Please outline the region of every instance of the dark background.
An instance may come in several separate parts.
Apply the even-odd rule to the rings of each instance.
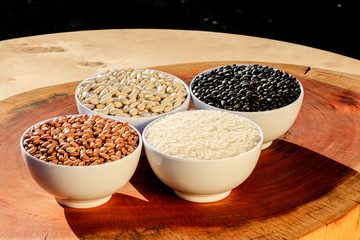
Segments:
[[[295,43],[330,51],[355,58],[360,59],[360,49],[359,45],[360,35],[360,10],[357,1],[307,1],[261,1],[253,0],[243,1],[217,0],[213,1],[197,0],[165,0],[103,1],[63,0],[58,1],[44,0],[0,0],[0,40],[33,35],[81,30],[132,28],[151,28],[199,30],[241,34],[274,39]]]

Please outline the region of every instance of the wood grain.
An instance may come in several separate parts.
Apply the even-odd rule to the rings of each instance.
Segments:
[[[292,73],[301,81],[305,90],[304,103],[297,120],[287,133],[275,141],[271,147],[263,151],[252,175],[241,185],[232,191],[229,197],[219,202],[202,204],[187,202],[175,196],[172,191],[158,180],[151,170],[144,156],[140,160],[139,166],[129,184],[114,194],[109,202],[99,207],[88,209],[74,209],[60,206],[51,196],[38,187],[27,172],[20,155],[19,140],[22,133],[26,128],[42,120],[61,115],[77,113],[74,97],[74,92],[78,82],[63,84],[39,89],[13,96],[0,102],[0,179],[0,238],[53,239],[96,239],[100,238],[117,239],[360,239],[359,217],[360,187],[360,163],[359,159],[360,127],[360,93],[355,86],[360,87],[358,75],[342,76],[340,85],[338,80],[342,74],[329,71],[323,71],[302,66],[282,64],[261,63]],[[209,68],[236,62],[205,62],[153,67],[178,76],[188,83],[198,73]]]

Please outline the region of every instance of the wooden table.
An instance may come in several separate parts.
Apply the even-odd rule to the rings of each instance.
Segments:
[[[0,212],[0,239],[36,239],[40,238],[57,239],[95,238],[154,239],[351,239],[360,239],[360,161],[359,157],[360,135],[360,61],[324,51],[294,44],[272,40],[246,36],[196,31],[125,29],[61,33],[8,40],[0,42]],[[188,83],[199,72],[208,68],[233,63],[260,63],[286,71],[294,75],[303,83],[305,90],[304,104],[298,118],[290,130],[275,142],[270,148],[263,151],[258,164],[250,178],[236,189],[225,200],[209,204],[195,204],[179,199],[153,175],[144,156],[140,161],[138,169],[129,183],[115,194],[107,204],[93,209],[73,209],[62,207],[48,194],[38,187],[27,172],[20,156],[19,137],[25,129],[36,122],[58,115],[76,113],[74,91],[78,82],[88,76],[106,69],[130,67],[142,67],[159,69],[178,76]]]

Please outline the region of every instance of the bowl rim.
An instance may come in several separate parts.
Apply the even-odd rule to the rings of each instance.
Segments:
[[[297,78],[290,74],[282,70],[270,67],[270,68],[284,72],[295,78],[298,83],[299,83],[300,89],[301,90],[300,94],[296,100],[289,104],[276,109],[261,111],[236,111],[219,108],[208,104],[202,101],[198,98],[195,95],[192,91],[192,87],[195,80],[199,75],[206,73],[219,68],[229,66],[227,65],[222,65],[224,66],[213,67],[215,68],[208,69],[197,74],[191,81],[189,85],[190,94],[193,99],[195,99],[205,105],[216,109],[223,111],[246,114],[253,114],[268,113],[276,111],[290,107],[290,106],[295,104],[299,101],[303,101],[302,100],[304,96],[304,91],[303,87],[301,83]],[[245,66],[251,66],[255,64],[230,64],[228,65]],[[263,66],[265,65],[260,65]]]
[[[258,148],[261,153],[261,145],[262,147],[264,137],[263,132],[259,126],[259,125],[250,119],[240,115],[233,113],[229,112],[239,118],[241,118],[246,119],[252,123],[258,128],[260,135],[260,140],[254,147],[247,151],[233,156],[208,160],[198,159],[194,159],[179,157],[174,156],[163,153],[156,149],[151,145],[148,142],[145,135],[150,125],[168,116],[163,116],[153,121],[146,126],[142,134],[143,141],[144,145],[144,149],[149,148],[153,151],[162,155],[163,155],[172,160],[184,162],[191,162],[204,163],[215,162],[228,161],[247,154],[253,151]],[[215,112],[216,111],[220,112],[222,111],[216,109],[212,110],[199,109],[195,109],[193,110],[189,110],[185,112],[196,111],[211,111]],[[179,114],[183,112],[174,112],[176,113],[172,113],[172,115],[175,114]]]
[[[108,166],[114,164],[115,164],[119,161],[123,161],[131,157],[134,153],[138,151],[142,151],[143,142],[142,137],[139,131],[129,123],[129,126],[133,129],[137,131],[139,138],[138,146],[137,147],[133,152],[126,156],[115,161],[114,161],[107,163],[97,165],[81,166],[75,166],[61,165],[43,161],[33,156],[26,151],[23,145],[23,140],[26,134],[32,129],[36,126],[48,121],[59,118],[65,116],[69,117],[76,116],[80,116],[89,115],[87,114],[71,114],[69,115],[63,115],[47,119],[36,123],[26,129],[23,133],[20,139],[20,147],[22,152],[28,157],[43,164],[50,164],[46,166],[50,166],[75,169],[92,168],[98,168],[104,166]],[[114,120],[116,121],[124,123],[125,122],[118,120]]]
[[[176,76],[166,72],[158,70],[147,68],[132,68],[135,70],[141,69],[148,70],[157,71],[159,72],[175,78],[181,82],[184,86],[187,92],[187,95],[185,99],[181,105],[175,108],[168,112],[157,115],[144,117],[118,117],[111,115],[107,115],[100,113],[98,113],[88,108],[80,101],[78,97],[78,93],[79,89],[85,81],[95,76],[105,74],[105,71],[91,75],[80,82],[76,88],[75,93],[75,99],[78,104],[82,107],[89,110],[90,111],[95,115],[100,115],[100,116],[109,118],[122,121],[130,121],[134,119],[139,119],[150,120],[158,118],[159,116],[163,116],[176,112],[177,109],[186,104],[190,101],[191,98],[190,89],[186,83],[183,80]],[[121,70],[126,69],[128,68],[114,68],[114,70]]]

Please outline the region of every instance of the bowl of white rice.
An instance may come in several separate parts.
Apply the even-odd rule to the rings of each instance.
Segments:
[[[174,113],[160,118],[152,122],[145,128],[142,136],[146,155],[149,163],[156,176],[165,184],[174,190],[175,194],[183,199],[194,202],[213,202],[226,198],[232,190],[245,181],[253,171],[259,158],[263,141],[263,134],[259,126],[252,121],[239,115],[227,112],[215,110],[194,110]]]

